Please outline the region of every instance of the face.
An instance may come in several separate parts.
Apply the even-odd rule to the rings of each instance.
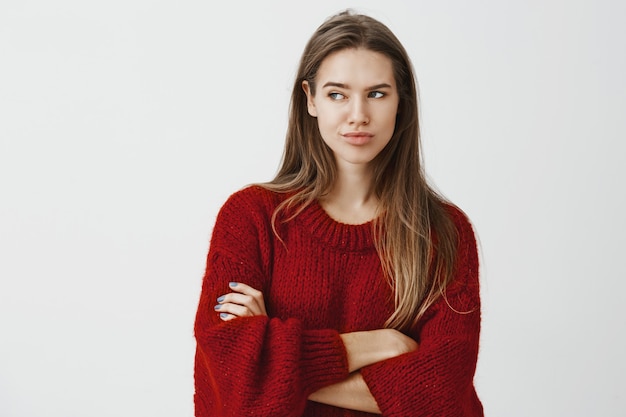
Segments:
[[[316,117],[322,138],[333,152],[339,169],[357,165],[367,167],[389,142],[394,132],[399,100],[391,60],[382,54],[364,49],[347,49],[333,53],[323,60],[317,74],[315,95],[313,95],[307,81],[303,82],[303,88],[307,96],[308,111],[311,116]]]

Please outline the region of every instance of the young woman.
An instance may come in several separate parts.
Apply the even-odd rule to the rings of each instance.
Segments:
[[[364,416],[374,414],[389,416],[483,416],[482,407],[473,385],[478,349],[480,322],[477,249],[472,227],[463,213],[434,192],[427,183],[420,162],[417,96],[412,66],[402,45],[385,25],[369,17],[345,12],[330,18],[317,29],[304,50],[293,91],[284,157],[276,178],[269,183],[248,187],[233,194],[220,210],[213,232],[196,320],[195,404],[197,416]]]

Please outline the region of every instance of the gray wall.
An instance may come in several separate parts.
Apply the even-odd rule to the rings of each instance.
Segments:
[[[271,179],[280,160],[291,83],[303,44],[324,18],[352,4],[344,1],[289,2],[123,1],[96,2],[31,0],[0,3],[0,415],[8,417],[129,416],[192,416],[193,323],[209,236],[218,209],[229,194],[248,183]],[[476,383],[488,416],[623,416],[623,376],[626,372],[623,297],[626,290],[624,160],[626,133],[626,48],[625,3],[616,1],[361,1],[359,9],[387,23],[403,42],[414,60],[421,92],[426,168],[440,190],[469,214],[480,237],[482,256],[483,334]]]

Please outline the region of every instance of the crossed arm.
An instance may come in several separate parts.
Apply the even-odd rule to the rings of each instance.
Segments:
[[[320,389],[309,396],[309,400],[338,407],[378,414],[382,413],[359,371],[363,367],[413,351],[418,349],[418,344],[411,338],[393,329],[377,329],[377,330],[346,333],[340,335],[346,350],[350,376],[343,381]],[[267,316],[262,292],[242,283],[229,283],[231,292],[218,298],[215,310],[222,320],[227,321],[240,317],[261,316]]]

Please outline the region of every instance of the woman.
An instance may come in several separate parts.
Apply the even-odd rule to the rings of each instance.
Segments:
[[[313,35],[304,51],[293,90],[285,150],[281,168],[273,181],[239,190],[222,207],[214,227],[196,320],[195,404],[197,416],[362,416],[376,414],[387,416],[483,416],[482,407],[472,383],[477,360],[480,320],[477,249],[472,229],[463,212],[438,196],[427,184],[420,164],[417,98],[412,66],[402,45],[385,25],[369,17],[345,12],[328,19]]]

